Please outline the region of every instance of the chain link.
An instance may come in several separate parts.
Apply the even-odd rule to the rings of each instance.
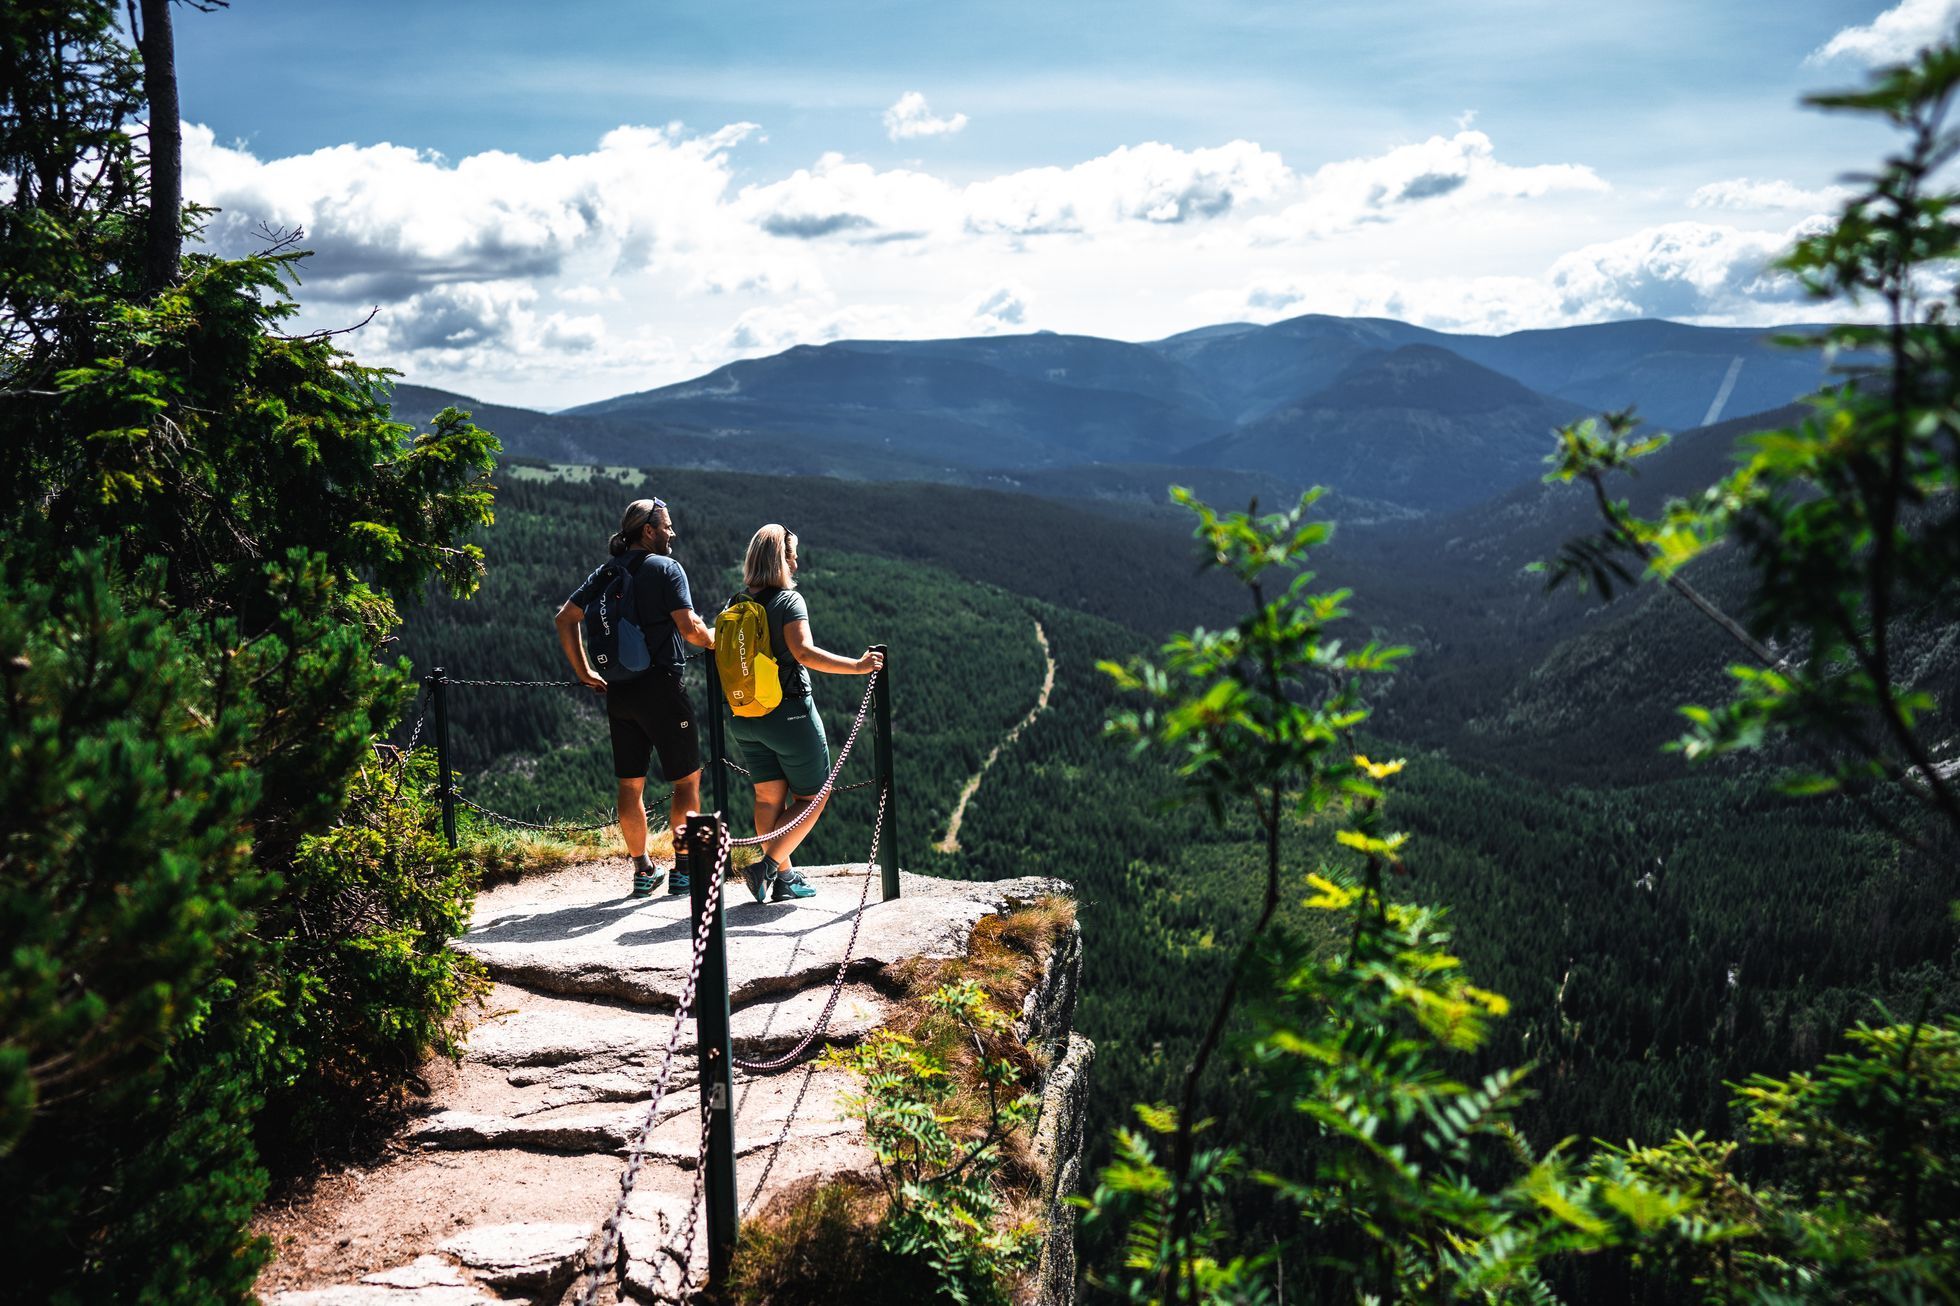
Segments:
[[[522,688],[545,687],[575,687],[582,683],[574,679],[556,680],[543,680],[460,679],[446,678],[443,683],[448,686],[463,687],[495,687]]]
[[[758,846],[792,831],[811,819],[821,804],[833,790],[837,778],[850,754],[871,706],[875,687],[881,671],[875,670],[870,673],[863,698],[844,745],[823,785],[797,816],[775,831],[734,840],[734,847]]]
[[[860,899],[845,952],[832,983],[824,1009],[812,1029],[787,1052],[767,1060],[749,1060],[735,1055],[732,1063],[738,1068],[751,1073],[772,1073],[786,1068],[798,1061],[813,1042],[823,1035],[839,1001],[854,955],[855,947],[864,917],[873,874],[877,867],[878,846],[885,816],[886,802],[890,792],[889,787],[882,791],[868,856]]]
[[[603,1224],[599,1252],[589,1265],[586,1280],[576,1299],[578,1306],[594,1306],[602,1280],[618,1249],[621,1229],[646,1151],[647,1141],[658,1122],[658,1109],[667,1092],[684,1022],[692,1016],[703,961],[730,855],[730,843],[725,825],[720,831],[715,862],[707,888],[705,906],[695,932],[689,972],[675,1010],[673,1022],[644,1120],[629,1152],[618,1201]],[[670,1246],[662,1249],[680,1264],[684,1284],[692,1281],[692,1236],[697,1223],[704,1177],[710,1112],[704,1111],[702,1139],[693,1200],[678,1254]]]

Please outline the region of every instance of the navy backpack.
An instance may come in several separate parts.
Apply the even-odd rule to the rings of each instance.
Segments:
[[[584,611],[583,630],[587,650],[601,677],[611,684],[632,679],[647,671],[651,661],[644,634],[639,624],[635,580],[637,565],[623,558],[615,560],[599,597]]]

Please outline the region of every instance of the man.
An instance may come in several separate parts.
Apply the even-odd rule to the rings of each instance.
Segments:
[[[648,832],[642,793],[652,760],[657,757],[659,774],[670,785],[669,828],[677,834],[688,812],[700,809],[701,751],[693,712],[682,682],[686,643],[712,650],[713,634],[693,608],[686,572],[670,555],[677,536],[666,503],[656,498],[631,502],[609,546],[614,559],[594,570],[557,611],[554,619],[560,645],[577,679],[605,697],[616,776],[619,824],[633,867],[633,897],[644,898],[654,894],[661,874],[647,855]],[[585,610],[604,590],[611,575],[622,562],[633,574],[635,608],[651,661],[648,669],[634,678],[607,683],[593,668],[580,634]],[[690,887],[685,851],[676,845],[675,864],[667,880],[670,893],[686,892]]]

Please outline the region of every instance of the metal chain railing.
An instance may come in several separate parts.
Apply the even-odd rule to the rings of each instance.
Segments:
[[[557,680],[469,679],[448,678],[445,683],[451,686],[468,687],[550,688],[555,687],[575,687],[582,683],[574,679]]]
[[[621,1229],[645,1155],[647,1142],[658,1121],[659,1108],[668,1089],[684,1023],[692,1016],[699,978],[731,850],[725,825],[717,846],[716,862],[707,887],[707,901],[695,931],[688,974],[681,992],[643,1122],[628,1153],[626,1169],[622,1172],[620,1197],[602,1225],[600,1248],[588,1267],[586,1279],[576,1299],[580,1306],[594,1306],[604,1275],[616,1257]],[[697,1163],[695,1192],[678,1253],[670,1245],[662,1249],[679,1263],[684,1283],[691,1282],[693,1232],[696,1227],[707,1158],[709,1112],[704,1110],[702,1139]]]
[[[768,1156],[751,1189],[749,1196],[742,1206],[740,1217],[746,1220],[763,1193],[778,1158],[797,1119],[817,1069],[812,1063],[806,1070],[802,1081],[776,1138],[768,1150]]]
[[[795,1064],[813,1043],[824,1034],[841,996],[854,955],[855,945],[863,922],[874,871],[878,869],[877,859],[879,839],[885,816],[885,801],[889,794],[887,789],[882,791],[866,864],[860,899],[854,918],[850,937],[834,978],[823,1011],[814,1025],[792,1048],[776,1057],[765,1060],[749,1060],[738,1055],[732,1058],[736,1068],[752,1073],[773,1073]]]
[[[833,790],[838,776],[850,754],[871,707],[880,671],[874,670],[868,676],[866,689],[844,745],[818,793],[812,796],[797,815],[777,830],[734,840],[735,847],[756,846],[766,843],[792,831],[812,818],[822,803]]]
[[[604,830],[618,823],[617,814],[595,823],[582,825],[565,822],[535,823],[496,812],[481,805],[463,795],[460,787],[451,785],[451,794],[455,801],[484,817],[505,824],[548,833],[580,833]]]

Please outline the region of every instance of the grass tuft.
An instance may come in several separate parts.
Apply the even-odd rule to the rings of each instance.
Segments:
[[[886,1198],[874,1181],[854,1176],[831,1180],[812,1177],[777,1194],[758,1214],[743,1223],[728,1285],[729,1300],[745,1306],[914,1306],[932,1299],[936,1286],[930,1269],[887,1253],[879,1244],[879,1225],[886,1207]]]

